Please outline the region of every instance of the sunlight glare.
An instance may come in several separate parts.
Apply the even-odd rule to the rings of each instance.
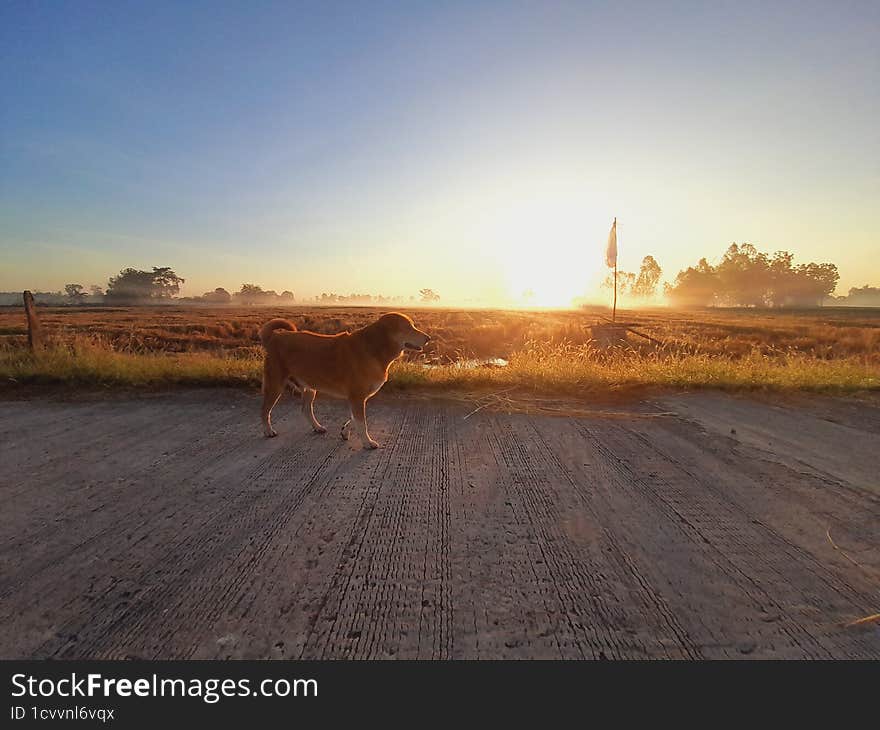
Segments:
[[[511,305],[522,307],[563,308],[572,306],[573,300],[596,288],[600,272],[599,246],[589,238],[588,212],[584,203],[574,195],[522,198],[500,206],[487,215],[485,233],[502,264],[507,296]]]

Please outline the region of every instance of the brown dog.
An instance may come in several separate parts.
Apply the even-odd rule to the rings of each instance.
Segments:
[[[262,419],[265,436],[277,436],[271,425],[271,411],[289,379],[302,390],[302,408],[313,429],[320,434],[327,431],[315,418],[313,404],[318,392],[348,400],[352,418],[343,425],[341,437],[348,440],[352,420],[365,448],[377,448],[378,444],[368,433],[365,415],[366,403],[386,382],[390,365],[406,349],[421,350],[431,337],[416,328],[410,318],[400,313],[388,313],[381,316],[377,321],[354,332],[326,335],[297,330],[293,324],[283,319],[272,319],[261,328],[260,336],[266,351],[264,365]]]

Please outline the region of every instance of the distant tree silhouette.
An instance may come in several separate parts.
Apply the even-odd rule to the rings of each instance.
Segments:
[[[421,301],[425,303],[432,303],[440,300],[440,295],[429,288],[425,288],[420,290]]]
[[[674,304],[689,306],[764,306],[773,307],[821,305],[832,294],[839,280],[838,268],[832,263],[794,265],[792,254],[783,250],[770,257],[749,243],[739,245],[735,243],[730,245],[717,266],[711,266],[703,257],[696,267],[691,267],[679,272],[673,285],[666,287],[666,294]]]
[[[74,283],[66,284],[64,288],[66,296],[70,299],[76,302],[80,302],[84,300],[86,296],[83,285]]]
[[[632,295],[639,298],[652,298],[656,293],[662,272],[661,268],[653,256],[647,255],[642,261],[639,273],[631,288]]]
[[[840,298],[841,303],[854,306],[880,307],[880,287],[865,286],[858,288],[853,287],[849,289],[848,296]]]
[[[240,291],[234,296],[244,304],[251,305],[256,303],[263,297],[264,293],[263,289],[258,285],[247,283],[242,285]]]
[[[174,297],[179,293],[180,285],[186,281],[177,275],[170,267],[153,267],[153,286],[158,298],[167,299]]]
[[[234,298],[239,302],[246,305],[251,305],[290,304],[296,301],[293,292],[287,290],[279,294],[274,290],[263,290],[261,286],[255,284],[247,283],[242,285],[240,291],[235,294]],[[320,300],[316,296],[316,301],[320,301],[327,302],[324,298],[328,295],[323,295]]]
[[[632,272],[618,271],[617,278],[617,290],[619,296],[628,296],[643,299],[651,298],[656,294],[662,270],[656,259],[649,254],[643,258],[638,275]],[[609,273],[601,284],[602,288],[614,291],[614,273]]]
[[[715,304],[716,294],[719,288],[717,275],[713,267],[707,262],[706,258],[701,258],[696,267],[689,267],[683,271],[679,272],[673,285],[666,284],[665,294],[675,303],[681,306],[709,306]]]
[[[836,288],[840,277],[836,265],[829,263],[818,264],[810,263],[798,266],[796,270],[796,287],[793,304],[808,304],[817,303],[821,306],[832,294]]]
[[[185,280],[177,275],[170,267],[155,267],[150,271],[145,271],[128,268],[122,270],[119,275],[109,278],[106,295],[107,300],[130,301],[135,302],[145,300],[164,300],[171,299],[179,293],[180,286]]]
[[[617,290],[619,296],[631,295],[638,279],[634,272],[618,271],[617,280]],[[606,289],[613,291],[614,287],[614,276],[612,272],[606,276],[601,286]]]
[[[100,285],[96,285],[92,284],[89,288],[91,296],[96,298],[100,297],[104,297],[104,289]]]
[[[340,294],[323,292],[320,296],[314,296],[315,302],[324,305],[334,304],[345,305],[355,305],[360,306],[370,304],[386,305],[389,303],[403,301],[403,298],[399,296],[387,296],[379,294],[358,293]]]
[[[149,299],[154,296],[154,280],[152,272],[128,268],[121,271],[119,275],[109,278],[106,295],[108,299],[121,299],[134,300]]]
[[[210,292],[206,292],[202,297],[206,302],[218,304],[227,304],[231,302],[232,298],[231,294],[224,288],[219,287]]]

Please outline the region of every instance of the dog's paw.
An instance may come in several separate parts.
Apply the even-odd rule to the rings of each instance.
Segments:
[[[278,436],[278,433],[273,429],[264,432],[265,438],[270,438]]]
[[[323,434],[327,432],[326,428],[322,426],[316,426],[318,427],[313,427],[314,432],[319,434]]]
[[[374,440],[371,439],[365,443],[364,446],[365,449],[370,449],[370,450],[379,448],[379,443]]]

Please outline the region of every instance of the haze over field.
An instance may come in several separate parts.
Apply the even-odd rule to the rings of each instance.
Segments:
[[[636,272],[644,255],[655,256],[668,280],[702,256],[718,259],[731,241],[752,242],[765,251],[790,250],[800,262],[834,262],[840,269],[838,292],[880,280],[880,134],[880,6],[876,2],[598,3],[320,3],[263,5],[215,3],[198,8],[172,3],[5,3],[0,10],[0,258],[0,290],[62,289],[65,283],[101,284],[124,267],[173,266],[186,280],[180,295],[199,295],[221,285],[232,291],[249,281],[305,299],[325,291],[410,295],[430,286],[451,303],[565,305],[574,297],[602,298],[603,246],[612,216],[619,217],[620,268]]]

